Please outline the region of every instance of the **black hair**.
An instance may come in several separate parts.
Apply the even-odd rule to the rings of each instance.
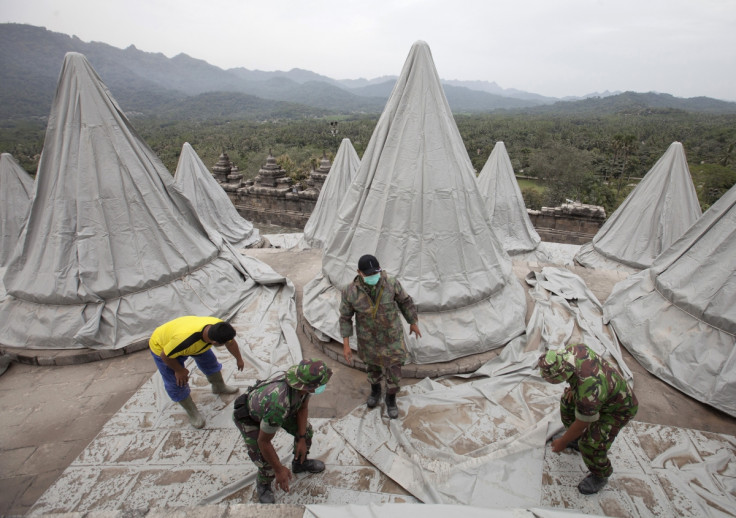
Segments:
[[[232,339],[236,336],[236,331],[228,322],[220,322],[210,326],[208,333],[208,338],[213,341],[220,344],[224,344]]]

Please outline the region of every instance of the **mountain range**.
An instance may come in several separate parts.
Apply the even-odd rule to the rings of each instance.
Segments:
[[[129,116],[152,115],[175,119],[240,118],[264,119],[363,113],[380,114],[395,84],[396,76],[387,76],[373,79],[337,80],[302,69],[270,72],[237,68],[225,70],[184,54],[169,58],[160,53],[143,52],[132,46],[122,49],[98,42],[83,42],[78,38],[31,25],[6,23],[0,26],[0,120],[42,118],[48,115],[64,56],[68,51],[84,54]],[[720,113],[736,113],[736,103],[703,97],[684,99],[658,93],[613,92],[595,93],[580,99],[573,98],[557,99],[519,90],[502,88],[494,82],[443,80],[443,88],[454,113],[476,113],[500,110],[531,110],[545,112],[577,112],[664,109]]]

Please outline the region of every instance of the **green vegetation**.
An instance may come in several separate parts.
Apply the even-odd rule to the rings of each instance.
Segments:
[[[476,172],[482,169],[497,141],[504,141],[516,174],[536,179],[519,181],[527,207],[556,206],[568,199],[604,206],[608,215],[613,212],[636,184],[675,140],[683,143],[701,204],[705,210],[736,182],[736,114],[693,113],[668,109],[603,115],[512,112],[456,116],[457,125]],[[332,159],[342,139],[349,138],[361,158],[377,121],[377,115],[344,115],[286,120],[168,120],[161,117],[133,118],[132,124],[173,174],[183,142],[189,142],[206,165],[211,168],[224,150],[247,178],[255,178],[270,152],[296,181],[304,179],[312,168],[316,167],[324,151]],[[0,124],[0,150],[11,153],[28,172],[35,173],[43,142],[44,123],[40,121],[14,122]]]

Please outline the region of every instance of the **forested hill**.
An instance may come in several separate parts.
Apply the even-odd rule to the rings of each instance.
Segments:
[[[84,42],[75,37],[49,31],[44,28],[18,24],[0,24],[0,120],[42,118],[48,115],[64,56],[69,51],[83,53],[109,88],[123,109],[131,116],[138,114],[155,115],[173,119],[289,119],[336,114],[380,114],[397,78],[387,77],[372,80],[336,80],[309,71],[296,69],[286,72],[253,71],[242,68],[225,70],[183,54],[168,59],[164,54],[143,52],[132,46],[122,50],[100,42]],[[452,81],[443,83],[449,104],[455,113],[485,113],[501,110],[542,111],[546,113],[614,113],[665,109],[736,114],[736,104],[707,98],[681,99],[665,94],[638,94],[631,92],[619,95],[575,101],[562,101],[520,91],[502,89],[493,83]]]

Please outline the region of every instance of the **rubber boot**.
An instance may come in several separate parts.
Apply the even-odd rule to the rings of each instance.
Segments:
[[[221,372],[217,372],[217,373],[207,376],[207,380],[211,383],[212,387],[212,392],[216,394],[233,394],[239,391],[238,387],[231,386],[225,385]]]
[[[195,428],[199,429],[203,428],[205,424],[205,420],[199,412],[190,395],[184,400],[178,402],[185,410],[189,418],[190,424]]]
[[[314,459],[308,459],[298,463],[295,459],[292,463],[292,472],[295,474],[307,471],[311,473],[318,473],[324,471],[325,465],[322,461]]]
[[[376,407],[380,398],[381,392],[381,386],[379,382],[375,384],[371,384],[371,392],[368,398],[366,403],[368,408],[372,408]]]
[[[387,412],[390,419],[394,419],[398,417],[398,408],[396,402],[396,394],[386,394],[385,400],[387,407]]]
[[[598,492],[607,484],[608,478],[604,477],[599,477],[591,473],[584,479],[579,483],[578,488],[580,493],[587,495],[594,494]]]
[[[259,503],[266,504],[275,504],[275,498],[270,483],[262,483],[258,482],[256,486],[256,490],[259,501]]]

